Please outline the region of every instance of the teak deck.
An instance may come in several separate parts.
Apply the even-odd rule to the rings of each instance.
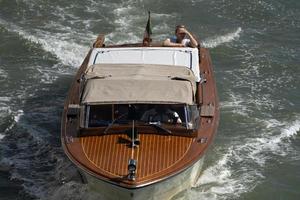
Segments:
[[[78,119],[67,118],[68,108],[69,104],[79,104],[79,80],[82,73],[85,71],[91,51],[89,53],[77,73],[65,102],[62,120],[62,144],[67,155],[77,166],[86,172],[102,180],[127,188],[137,188],[157,182],[179,173],[188,168],[201,158],[210,145],[215,135],[219,119],[219,108],[215,82],[213,76],[212,65],[209,53],[207,49],[201,48],[200,51],[201,58],[200,67],[201,75],[204,82],[198,85],[197,92],[197,104],[202,107],[200,122],[200,127],[196,133],[196,137],[185,137],[173,135],[143,134],[143,131],[139,131],[139,135],[140,145],[134,149],[128,146],[128,138],[127,134],[111,134],[95,136],[89,136],[77,137],[79,129],[79,125]],[[137,161],[137,166],[136,180],[132,181],[127,179],[128,169],[127,171],[128,160],[132,155]]]

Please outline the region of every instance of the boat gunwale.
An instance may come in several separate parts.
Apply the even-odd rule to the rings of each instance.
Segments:
[[[68,145],[66,139],[68,135],[65,129],[66,127],[66,115],[68,109],[68,105],[74,103],[80,103],[78,102],[70,101],[72,91],[74,88],[79,76],[86,67],[88,60],[89,56],[93,49],[93,47],[89,52],[83,63],[78,71],[72,84],[67,98],[64,105],[64,109],[61,126],[62,126],[62,135],[61,140],[64,151],[71,161],[80,168],[86,172],[105,181],[113,184],[119,186],[129,189],[135,189],[143,187],[172,177],[184,171],[190,167],[196,162],[201,159],[203,155],[211,145],[215,135],[218,124],[219,118],[219,110],[218,99],[216,91],[216,85],[213,77],[211,59],[206,49],[202,48],[199,50],[207,52],[206,58],[208,58],[209,66],[206,66],[208,69],[204,69],[200,67],[201,74],[205,70],[209,71],[209,77],[205,77],[210,79],[210,84],[213,84],[212,88],[213,90],[215,115],[212,117],[201,117],[200,126],[207,121],[212,120],[209,127],[211,129],[210,132],[206,146],[202,151],[198,152],[190,153],[194,157],[189,157],[188,162],[187,161],[180,167],[176,170],[172,170],[167,173],[165,173],[158,178],[153,178],[148,180],[141,183],[129,182],[131,181],[120,183],[111,181],[109,177],[103,176],[91,171],[90,167],[86,167],[80,162],[75,158],[69,150]],[[110,48],[119,47],[142,47],[141,43],[136,44],[123,44],[121,45],[105,46]],[[193,146],[199,144],[197,140],[192,141]],[[207,104],[206,100],[203,100],[202,104]],[[201,135],[198,130],[196,133],[198,136]],[[200,84],[197,90],[197,92],[199,88],[204,86]],[[135,45],[141,45],[139,46],[133,46]],[[195,146],[190,148],[196,148]]]

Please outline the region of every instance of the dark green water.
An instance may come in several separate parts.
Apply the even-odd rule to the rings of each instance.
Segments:
[[[202,175],[194,188],[179,195],[178,199],[200,200],[205,199],[237,199],[242,200],[261,199],[296,200],[300,195],[300,73],[300,0],[174,0],[170,1],[136,0],[122,1],[70,0],[0,0],[0,200],[23,199],[85,199],[90,195],[86,193],[86,187],[81,183],[75,167],[70,163],[64,154],[60,144],[60,119],[64,100],[73,77],[93,41],[100,32],[107,34],[107,43],[139,42],[142,38],[147,16],[147,10],[151,9],[154,39],[161,40],[173,33],[174,25],[183,23],[201,38],[203,45],[210,49],[214,67],[221,107],[221,117],[219,130],[213,146],[208,153]]]

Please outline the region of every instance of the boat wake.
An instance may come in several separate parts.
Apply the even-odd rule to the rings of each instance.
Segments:
[[[23,114],[24,113],[23,110],[12,111],[9,105],[8,105],[11,100],[11,98],[9,97],[0,97],[0,140],[4,138],[9,131],[19,122],[20,118]]]
[[[222,156],[212,166],[205,169],[192,190],[190,191],[189,195],[191,200],[202,199],[233,199],[238,197],[244,193],[252,190],[260,183],[264,180],[264,170],[266,166],[271,164],[272,158],[274,156],[282,156],[282,158],[294,150],[290,148],[290,141],[296,137],[300,132],[300,121],[296,120],[290,123],[282,122],[273,119],[265,122],[265,128],[260,137],[254,138],[248,138],[237,144],[232,144],[222,149],[217,149],[218,154]],[[275,130],[281,130],[278,132]]]
[[[147,13],[142,2],[131,1],[127,1],[120,4],[116,4],[110,3],[110,8],[113,8],[113,17],[112,15],[113,21],[114,31],[110,32],[107,36],[108,42],[121,43],[134,43],[141,42],[141,33],[143,33],[145,28],[144,25],[145,22],[143,18],[139,18]],[[177,17],[173,14],[151,13],[151,19],[154,21],[159,21],[159,23],[153,23],[152,28],[155,33],[153,37],[154,40],[162,40],[168,36],[166,33],[173,31],[169,25],[169,21],[173,21]]]
[[[0,69],[0,78],[4,80],[7,76],[7,73],[2,69]]]
[[[203,41],[202,40],[202,45],[207,48],[214,48],[223,44],[226,43],[233,41],[239,38],[241,33],[242,33],[242,28],[240,27],[235,31],[222,36],[217,36],[210,38],[208,38]]]
[[[34,33],[31,33],[24,29],[19,26],[5,22],[4,20],[0,20],[0,24],[4,25],[7,30],[11,32],[15,32],[16,33],[23,38],[33,43],[40,45],[47,52],[49,52],[57,57],[63,65],[75,67],[79,67],[83,58],[85,54],[88,50],[87,45],[79,45],[77,41],[72,41],[71,36],[75,33],[55,33],[55,34],[48,32],[40,30],[34,30]]]

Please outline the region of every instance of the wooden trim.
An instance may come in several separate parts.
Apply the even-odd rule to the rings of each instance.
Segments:
[[[65,102],[62,119],[61,138],[63,148],[68,157],[80,168],[86,172],[102,180],[127,188],[138,188],[164,180],[183,171],[195,163],[202,157],[209,147],[212,142],[216,132],[219,120],[219,107],[211,60],[209,53],[207,49],[201,48],[200,51],[201,58],[200,69],[201,74],[205,74],[206,83],[198,84],[197,102],[202,105],[212,105],[209,112],[201,116],[199,124],[200,128],[192,133],[192,137],[183,137],[183,135],[177,134],[172,135],[158,134],[158,132],[145,127],[139,130],[139,136],[140,144],[137,148],[133,149],[127,144],[130,139],[125,132],[104,135],[77,137],[86,130],[79,128],[79,119],[68,120],[66,116],[69,104],[79,104],[80,100],[79,88],[80,84],[77,80],[79,80],[82,73],[86,70],[91,50],[89,52],[77,73],[72,84],[67,98]],[[133,156],[138,161],[137,176],[135,181],[129,181],[126,176],[128,159]],[[132,44],[106,46],[110,48],[115,47],[141,47],[142,43]],[[90,129],[89,131],[96,133],[99,129]],[[161,47],[161,43],[156,45]],[[113,130],[119,130],[114,128]]]

